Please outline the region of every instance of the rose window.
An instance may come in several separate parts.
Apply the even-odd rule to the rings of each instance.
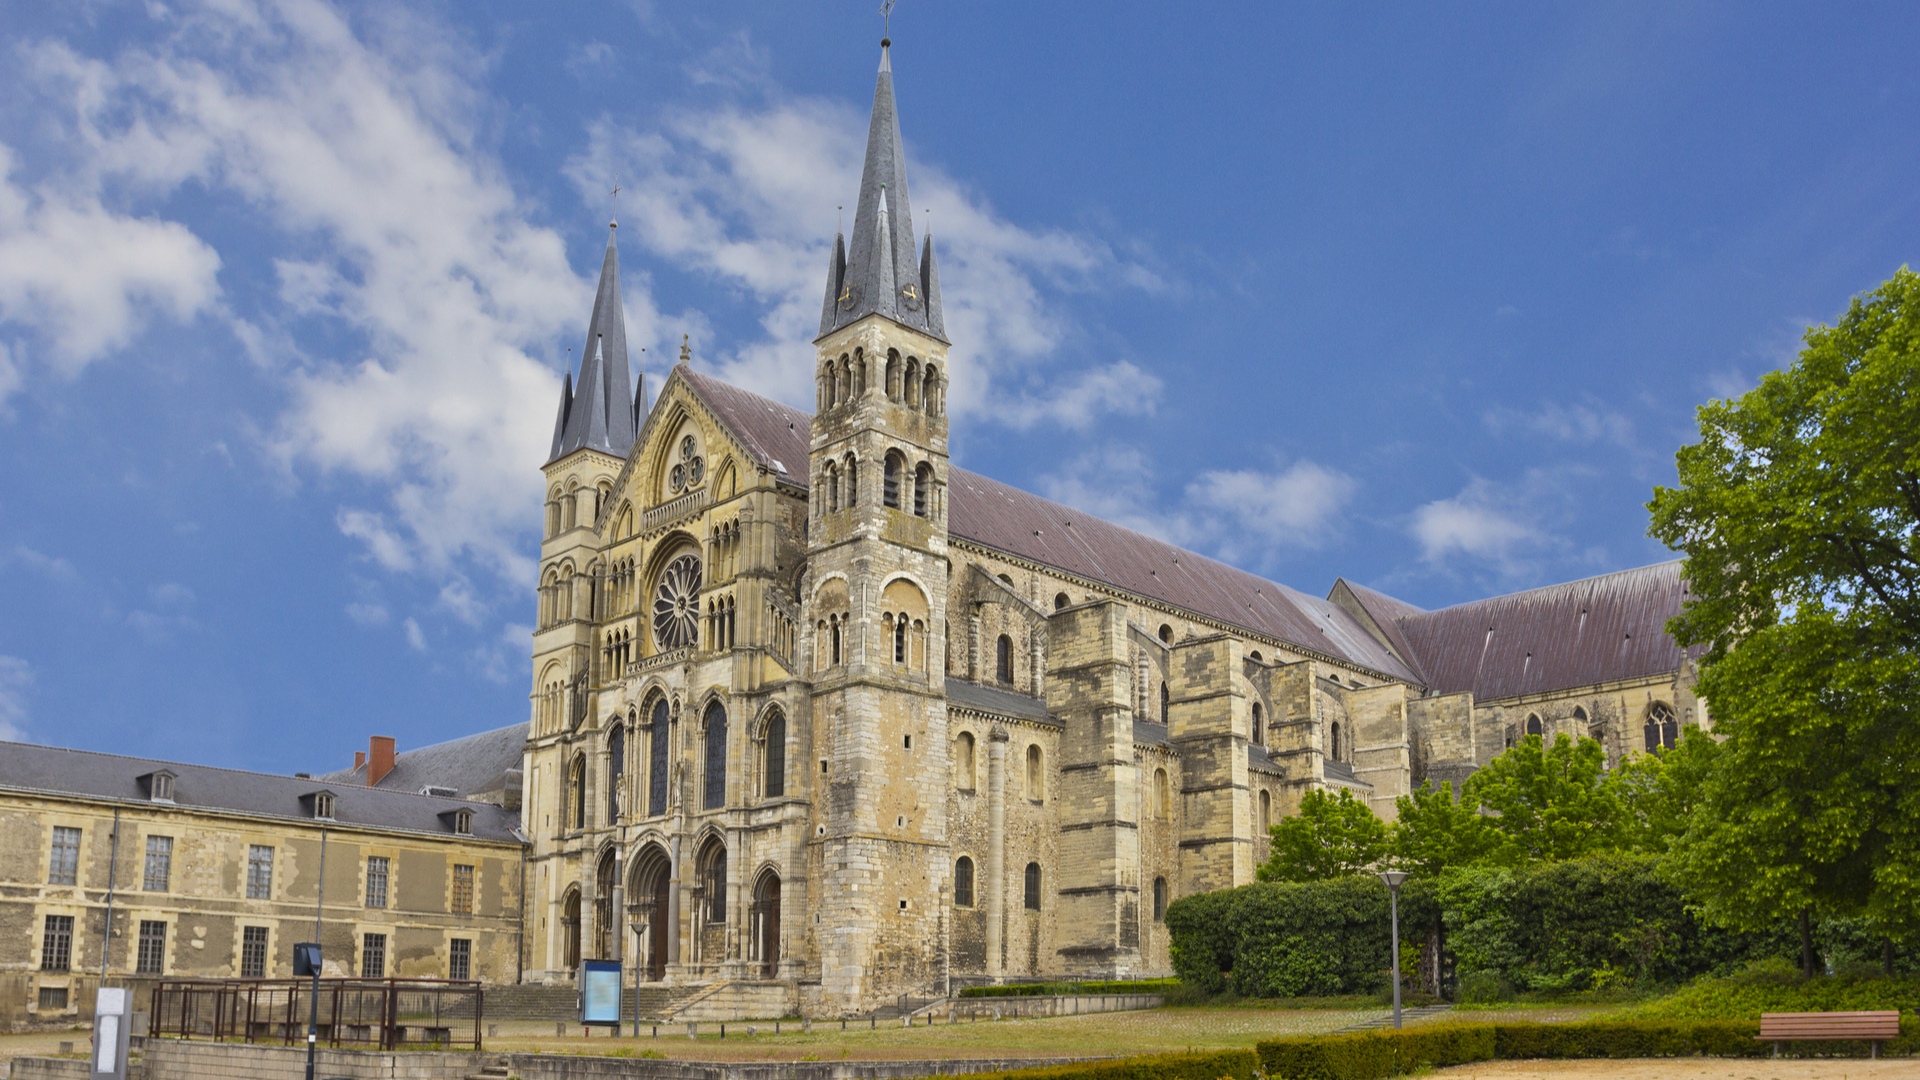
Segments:
[[[696,642],[699,613],[698,595],[701,584],[701,565],[698,556],[687,554],[674,559],[663,572],[656,589],[653,607],[653,628],[658,645],[664,651],[685,647]]]

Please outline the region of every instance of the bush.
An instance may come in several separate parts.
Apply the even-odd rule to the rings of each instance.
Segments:
[[[1797,969],[1783,960],[1755,964],[1732,977],[1700,979],[1669,996],[1613,1014],[1617,1019],[1681,1021],[1729,1020],[1757,1021],[1764,1012],[1898,1010],[1907,1015],[1920,1008],[1920,978],[1851,975],[1802,979]]]
[[[1212,1053],[1167,1054],[974,1075],[979,1080],[1224,1080],[1253,1080],[1258,1058],[1251,1050],[1232,1050]]]
[[[1229,990],[1241,996],[1262,998],[1377,993],[1389,987],[1390,948],[1389,890],[1374,877],[1353,877],[1331,881],[1307,883],[1266,883],[1182,898],[1169,906],[1166,916],[1175,968],[1182,982],[1214,994]],[[1414,937],[1424,937],[1439,913],[1430,885],[1415,882],[1402,890],[1399,905],[1405,959]]]

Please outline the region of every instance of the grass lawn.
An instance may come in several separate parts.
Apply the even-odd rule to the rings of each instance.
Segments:
[[[770,1022],[755,1022],[759,1035],[746,1036],[746,1023],[728,1022],[726,1040],[718,1039],[718,1024],[702,1023],[698,1041],[687,1039],[684,1024],[661,1028],[661,1038],[607,1038],[603,1029],[583,1039],[578,1025],[568,1025],[569,1037],[554,1038],[552,1023],[503,1022],[500,1035],[487,1041],[488,1050],[605,1054],[623,1051],[634,1057],[650,1049],[667,1058],[713,1060],[835,1060],[847,1059],[1099,1057],[1249,1047],[1266,1038],[1322,1033],[1382,1014],[1380,1009],[1261,1009],[1242,1005],[1228,1008],[1199,1006],[1075,1016],[968,1022],[904,1028],[896,1022],[873,1029],[851,1022],[843,1034],[835,1023],[817,1022],[813,1034],[799,1034],[797,1021],[783,1021],[781,1036],[772,1035]]]

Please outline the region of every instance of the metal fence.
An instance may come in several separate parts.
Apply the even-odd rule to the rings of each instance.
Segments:
[[[319,980],[317,1038],[321,1046],[358,1049],[482,1049],[483,989],[477,981],[336,978]],[[156,984],[151,995],[149,1033],[155,1037],[288,1045],[304,1044],[315,993],[311,979],[230,979],[226,980],[166,980]]]

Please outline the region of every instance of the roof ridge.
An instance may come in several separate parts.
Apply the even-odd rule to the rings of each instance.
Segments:
[[[1401,618],[1416,618],[1492,604],[1561,589],[1570,589],[1581,585],[1606,579],[1641,573],[1683,563],[1683,559],[1672,559],[1643,565],[1535,587],[1468,601],[1433,609],[1420,610],[1417,615],[1401,616]]]

